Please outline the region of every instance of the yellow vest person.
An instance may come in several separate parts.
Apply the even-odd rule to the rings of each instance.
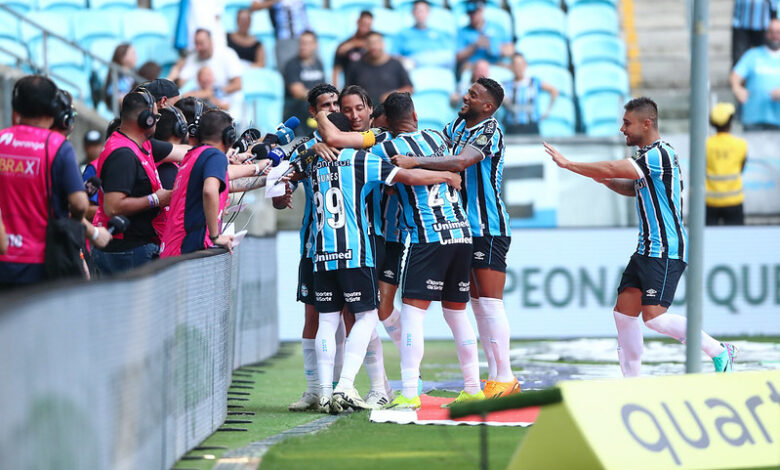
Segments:
[[[706,200],[706,225],[744,225],[744,214],[743,207],[744,195],[741,175],[745,165],[747,152],[747,144],[745,140],[734,136],[730,132],[731,122],[736,108],[730,103],[719,103],[710,112],[710,123],[716,128],[717,133],[708,138],[706,145],[707,154]]]

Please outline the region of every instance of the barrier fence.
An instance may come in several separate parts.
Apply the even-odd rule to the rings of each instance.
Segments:
[[[232,256],[220,250],[201,252],[175,259],[160,260],[118,278],[89,282],[63,282],[15,291],[0,297],[0,438],[0,468],[49,469],[166,469],[220,426],[226,416],[227,393],[232,369],[268,358],[279,349],[276,291],[276,238],[247,238]]]

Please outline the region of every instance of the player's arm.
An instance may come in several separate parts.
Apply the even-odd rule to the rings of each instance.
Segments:
[[[338,148],[367,148],[372,146],[377,142],[372,131],[358,132],[344,132],[340,130],[328,119],[326,111],[319,111],[316,116],[318,126],[318,130],[324,142],[329,145]]]
[[[456,189],[461,190],[461,178],[459,174],[448,171],[434,171],[422,169],[407,169],[399,168],[393,177],[392,182],[397,182],[411,186],[428,185],[444,183]]]
[[[218,221],[219,203],[219,194],[222,181],[215,177],[208,177],[204,180],[203,187],[203,205],[206,222],[212,243],[225,247],[228,251],[232,253],[232,236],[220,234]]]
[[[397,155],[391,158],[392,162],[397,166],[407,169],[420,168],[431,170],[441,171],[460,172],[480,161],[484,158],[483,153],[475,147],[468,144],[459,155],[453,155],[441,157],[420,157]]]
[[[271,162],[270,160],[263,160],[249,164],[230,164],[228,167],[228,176],[230,180],[261,175],[267,170]]]
[[[627,159],[611,161],[604,161],[588,163],[582,162],[574,162],[567,159],[556,149],[549,144],[545,142],[544,146],[546,153],[551,156],[554,162],[560,167],[581,175],[595,179],[611,179],[618,178],[635,180],[643,176],[638,173],[638,169]]]
[[[613,191],[621,195],[626,196],[633,197],[636,195],[634,187],[634,180],[617,178],[611,179],[595,179],[595,181],[603,184]]]
[[[287,208],[293,209],[292,198],[292,194],[297,185],[293,188],[293,184],[287,183],[285,186],[285,194],[281,196],[277,196],[272,198],[273,206],[275,209],[280,210]]]

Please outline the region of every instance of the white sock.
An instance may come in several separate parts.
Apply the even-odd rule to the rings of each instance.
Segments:
[[[319,325],[315,341],[318,376],[320,380],[320,396],[331,397],[333,392],[334,360],[336,353],[336,331],[338,327],[340,316],[340,312],[332,312],[330,313],[319,313]]]
[[[641,360],[643,349],[643,335],[641,325],[637,317],[629,316],[613,310],[613,313],[618,335],[618,356],[621,370],[624,377],[635,377],[640,375],[641,371]]]
[[[387,333],[390,337],[397,348],[400,349],[401,334],[402,334],[400,322],[401,317],[401,313],[398,309],[394,308],[392,312],[388,318],[382,321],[382,323]]]
[[[680,315],[664,313],[644,323],[653,330],[679,340],[681,343],[685,343],[687,328],[687,319]],[[703,331],[701,333],[701,348],[711,359],[724,351],[724,347],[717,341]]]
[[[426,311],[404,303],[401,310],[401,325],[402,329],[400,353],[401,359],[402,394],[407,398],[412,398],[418,395],[418,382],[420,374],[420,366],[424,351],[424,318]]]
[[[364,361],[365,368],[370,381],[370,390],[378,392],[385,393],[385,372],[383,354],[383,346],[381,340],[378,335],[375,328],[372,332],[370,340],[368,344]]]
[[[494,381],[496,378],[496,364],[489,338],[487,322],[479,298],[471,298],[471,302],[470,302],[476,321],[479,334],[479,338],[488,366],[488,376],[487,380]]]
[[[350,389],[354,387],[354,380],[366,355],[367,347],[372,335],[372,330],[376,334],[375,332],[378,321],[377,309],[369,311],[354,314],[356,319],[348,337],[345,347],[344,362],[341,374],[338,383],[338,388],[343,389]],[[381,381],[384,376],[380,376]]]
[[[346,340],[346,328],[343,316],[340,316],[338,328],[337,328],[335,337],[336,345],[336,350],[334,362],[334,374],[333,376],[337,381],[341,374],[344,361],[344,355]],[[335,380],[333,383],[333,387],[335,387]]]
[[[304,364],[304,371],[307,384],[307,392],[317,394],[320,392],[317,366],[317,357],[315,345],[315,339],[302,338],[302,345]]]
[[[476,336],[470,323],[465,309],[461,310],[449,309],[442,307],[444,318],[451,330],[456,344],[458,358],[464,379],[464,390],[471,395],[480,392],[478,354],[477,341]]]
[[[503,382],[515,381],[515,377],[511,370],[510,347],[510,329],[504,306],[503,299],[498,299],[481,297],[479,303],[482,310],[487,320],[486,324],[488,329],[489,338],[496,364],[496,381]]]

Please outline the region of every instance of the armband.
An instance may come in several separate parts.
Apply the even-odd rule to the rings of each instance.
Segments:
[[[376,142],[376,138],[374,134],[370,129],[369,131],[361,132],[361,135],[363,139],[363,148],[368,148],[373,146]]]
[[[90,237],[90,240],[94,242],[97,241],[97,240],[99,236],[99,231],[97,226],[93,226],[93,233]]]

